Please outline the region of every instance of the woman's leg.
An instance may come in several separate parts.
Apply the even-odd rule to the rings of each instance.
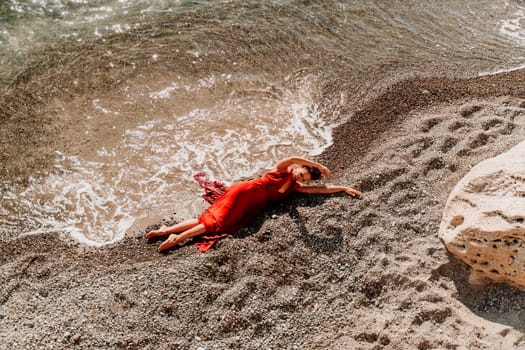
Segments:
[[[192,227],[178,235],[174,234],[171,234],[168,239],[161,244],[158,249],[159,252],[163,252],[168,250],[184,240],[207,233],[206,229],[204,225],[200,223]]]
[[[199,223],[198,219],[189,219],[169,227],[162,225],[158,230],[154,230],[149,232],[144,236],[149,239],[151,238],[166,236],[170,235],[170,234],[183,232],[192,228],[198,225]]]

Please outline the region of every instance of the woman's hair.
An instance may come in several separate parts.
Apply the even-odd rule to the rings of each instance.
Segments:
[[[320,170],[316,167],[304,166],[309,172],[312,180],[316,180],[320,179],[321,175],[321,174]]]

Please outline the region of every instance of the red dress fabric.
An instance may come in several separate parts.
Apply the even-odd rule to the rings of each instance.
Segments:
[[[221,233],[223,234],[232,233],[246,226],[260,214],[264,211],[268,203],[285,199],[296,189],[297,184],[293,178],[292,173],[282,173],[277,171],[273,171],[265,174],[262,178],[236,183],[219,196],[213,199],[213,203],[200,215],[198,219],[206,228],[209,233]],[[214,240],[209,246],[206,244],[198,248],[202,251],[208,250],[221,236]],[[280,190],[289,182],[289,186],[284,191]],[[206,189],[201,183],[202,187]]]
[[[209,180],[208,176],[204,172],[199,172],[193,176],[194,178],[204,190],[206,192],[202,196],[205,200],[211,204],[215,202],[221,195],[225,193],[228,188],[222,183],[218,181],[213,180]]]
[[[200,172],[196,174],[195,173],[194,178],[204,190],[203,198],[211,204],[213,204],[220,196],[226,192],[228,188],[222,183],[218,181],[213,180],[209,180],[208,176],[204,172]],[[218,240],[230,235],[227,233],[221,233],[213,235],[203,235],[195,239],[195,245],[199,251],[204,252],[208,251]]]

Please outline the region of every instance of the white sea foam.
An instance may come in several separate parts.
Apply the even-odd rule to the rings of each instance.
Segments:
[[[481,72],[477,75],[482,76],[494,75],[504,73],[516,71],[523,69],[525,69],[525,64],[522,64],[517,66],[503,69],[499,69],[491,71]]]
[[[500,20],[499,32],[505,37],[509,39],[521,47],[525,47],[525,8],[519,7],[507,18]],[[486,76],[515,71],[520,70],[525,68],[525,63],[521,63],[513,66],[485,71],[480,72],[478,76]],[[521,56],[517,56],[523,61],[525,57]],[[507,2],[504,6],[510,6]],[[521,52],[521,50],[517,50],[516,53]]]
[[[169,86],[159,91],[149,93],[149,96],[153,99],[163,99],[168,98],[171,94],[173,92],[179,88],[177,83],[174,83]]]
[[[32,180],[30,186],[16,195],[19,205],[16,219],[25,221],[26,226],[30,227],[24,234],[36,234],[50,232],[67,232],[75,239],[81,242],[97,246],[121,239],[133,223],[133,219],[128,210],[129,204],[126,198],[118,190],[118,184],[122,174],[118,172],[115,178],[109,179],[104,171],[105,165],[101,163],[82,161],[75,157],[64,157],[68,164],[68,169],[63,168],[62,164],[57,164],[57,173],[40,180]]]
[[[3,219],[0,228],[7,229],[25,227],[24,234],[60,232],[69,234],[73,239],[86,244],[98,246],[119,240],[139,222],[152,223],[175,212],[182,216],[196,216],[195,202],[200,190],[191,175],[199,171],[205,171],[212,177],[230,183],[240,178],[250,177],[261,169],[268,169],[281,157],[292,154],[316,155],[332,143],[331,132],[334,126],[323,122],[316,105],[312,101],[308,84],[303,84],[302,91],[283,91],[280,98],[257,98],[233,95],[224,100],[218,100],[213,103],[206,99],[186,113],[158,115],[124,131],[121,140],[114,147],[102,146],[87,160],[74,155],[58,154],[56,172],[44,178],[33,179],[28,187],[20,192],[14,189],[6,195],[13,197],[11,209],[2,208]],[[179,84],[170,83],[165,87],[145,95],[159,103],[171,104]],[[213,91],[217,82],[214,76],[185,86],[184,91],[197,95],[207,89]],[[103,98],[92,100],[97,113],[92,120],[112,118],[115,114]]]
[[[525,44],[525,9],[520,8],[509,18],[502,20],[500,27],[500,32],[504,35],[512,39],[516,42],[521,45]]]

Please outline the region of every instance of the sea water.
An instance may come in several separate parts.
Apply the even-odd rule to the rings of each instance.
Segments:
[[[199,188],[191,175],[201,171],[228,184],[238,179],[252,177],[288,155],[316,156],[332,144],[332,130],[347,119],[360,102],[359,98],[388,80],[416,74],[427,75],[474,76],[519,68],[525,64],[525,5],[518,1],[330,1],[316,2],[294,1],[238,1],[98,0],[4,0],[0,5],[0,77],[2,98],[37,101],[25,109],[26,117],[42,121],[41,144],[49,144],[52,163],[46,170],[32,166],[32,158],[10,151],[8,139],[23,137],[16,124],[5,122],[2,126],[2,152],[6,153],[0,207],[0,235],[13,238],[21,234],[64,233],[83,243],[99,246],[122,239],[125,235],[176,214],[180,218],[195,217],[203,207]],[[2,112],[6,121],[17,113],[4,104]],[[34,153],[42,152],[36,145]]]

